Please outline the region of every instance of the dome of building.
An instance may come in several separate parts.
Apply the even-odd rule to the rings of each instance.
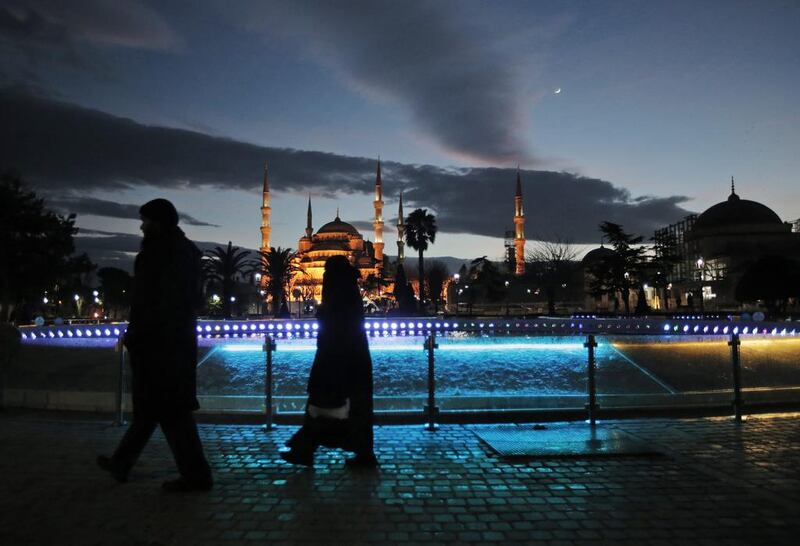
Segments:
[[[317,234],[326,233],[346,233],[352,235],[360,235],[356,228],[347,222],[344,222],[337,216],[334,220],[325,224],[318,229]]]
[[[596,262],[598,262],[604,258],[616,255],[616,251],[611,248],[605,247],[601,245],[601,246],[597,248],[590,251],[583,257],[582,262],[584,265]]]
[[[692,231],[705,233],[739,231],[785,231],[784,224],[778,215],[768,207],[755,201],[741,199],[732,188],[731,193],[727,200],[712,206],[699,215],[693,226]]]

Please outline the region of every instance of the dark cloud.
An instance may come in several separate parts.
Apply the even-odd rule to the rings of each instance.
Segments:
[[[78,2],[65,2],[58,0],[5,0],[0,8],[0,60],[4,68],[0,73],[0,80],[9,83],[39,83],[40,74],[55,67],[67,67],[74,70],[87,71],[104,78],[110,77],[111,68],[96,56],[88,54],[81,48],[82,44],[161,50],[180,48],[181,40],[160,15],[151,8],[136,0],[85,0]]]
[[[466,24],[457,17],[459,5],[442,2],[411,2],[357,0],[345,2],[258,3],[255,14],[248,11],[248,26],[258,26],[252,20],[264,20],[272,38],[276,33],[292,36],[300,47],[310,48],[314,56],[359,90],[407,106],[419,127],[443,147],[459,155],[494,163],[531,163],[533,158],[524,134],[527,128],[529,98],[515,71],[518,63],[504,52],[488,47],[486,34],[478,31],[474,24]]]
[[[371,194],[374,182],[375,160],[323,153],[264,147],[190,131],[143,125],[133,121],[63,103],[6,91],[0,94],[0,168],[14,168],[38,187],[59,195],[130,187],[146,184],[163,188],[196,188],[211,187],[259,192],[264,159],[270,161],[270,183],[273,190]],[[651,197],[631,196],[629,191],[602,180],[564,172],[523,170],[522,174],[527,238],[571,238],[574,243],[592,243],[598,241],[598,223],[607,220],[622,224],[628,231],[648,236],[657,228],[673,222],[690,213],[680,206],[689,199],[683,196]],[[397,196],[402,188],[406,214],[417,207],[429,208],[436,214],[440,231],[502,237],[505,228],[512,228],[513,198],[516,174],[514,169],[486,168],[459,169],[383,162],[386,226],[393,224]]]
[[[135,204],[122,204],[110,201],[87,197],[65,197],[63,198],[47,199],[48,206],[66,213],[71,213],[127,219],[139,219],[139,209],[141,205]],[[219,225],[205,222],[198,220],[187,214],[179,212],[179,217],[183,223],[196,226],[202,226],[219,227]]]

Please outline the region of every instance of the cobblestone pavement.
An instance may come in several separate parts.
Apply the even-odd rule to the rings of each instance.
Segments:
[[[201,425],[201,432],[217,481],[212,492],[178,495],[161,493],[160,482],[174,476],[174,466],[162,435],[157,432],[127,484],[118,484],[94,465],[95,454],[110,453],[123,432],[100,420],[55,414],[0,412],[0,545],[45,544],[120,544],[145,545],[218,544],[496,543],[501,544],[794,544],[800,529],[800,414],[752,417],[739,426],[729,419],[703,419],[618,421],[605,424],[652,443],[664,456],[502,460],[474,436],[472,426],[448,425],[433,434],[416,425],[376,427],[376,444],[382,465],[378,472],[343,469],[341,451],[320,450],[313,472],[280,462],[276,452],[295,427],[283,426],[269,434],[252,425]]]

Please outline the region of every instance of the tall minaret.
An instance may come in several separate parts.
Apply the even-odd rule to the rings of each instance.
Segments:
[[[260,250],[263,252],[269,252],[270,246],[270,236],[271,232],[270,219],[271,212],[268,173],[268,165],[265,161],[263,184],[263,195],[261,211],[262,215],[261,230],[262,240]]]
[[[404,238],[405,227],[404,222],[402,191],[400,192],[397,226],[396,225],[397,232],[398,261],[398,263],[402,263],[404,260],[404,247],[405,243]]]
[[[313,236],[312,218],[312,209],[311,204],[310,195],[309,193],[307,212],[307,225],[305,231],[306,235],[309,239]]]
[[[375,188],[375,199],[374,203],[375,213],[375,218],[373,223],[375,235],[375,240],[373,244],[376,262],[376,266],[379,270],[383,270],[383,251],[384,247],[383,236],[383,228],[382,209],[383,207],[382,194],[381,169],[380,158],[378,161]]]
[[[514,241],[515,247],[515,275],[520,276],[524,275],[525,271],[524,248],[525,244],[524,227],[524,217],[522,195],[521,180],[519,168],[518,167],[517,172],[515,203],[515,214],[514,218],[515,232],[515,237]]]

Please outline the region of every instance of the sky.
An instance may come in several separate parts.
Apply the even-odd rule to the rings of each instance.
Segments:
[[[307,199],[311,197],[315,229],[339,214],[371,240],[373,186],[378,158],[382,161],[386,252],[394,255],[397,196],[403,191],[405,213],[423,207],[436,215],[439,232],[427,255],[501,258],[504,231],[513,228],[515,173],[521,169],[527,240],[569,240],[585,250],[599,243],[598,223],[609,220],[649,239],[654,230],[726,199],[734,175],[739,196],[769,205],[785,221],[800,219],[800,106],[800,4],[794,0],[712,1],[369,1],[331,2],[86,0],[68,4],[55,0],[5,0],[0,9],[0,167],[19,173],[56,211],[76,213],[80,245],[96,259],[136,250],[139,205],[160,196],[175,202],[188,236],[198,241],[258,248],[263,164],[269,162],[272,208],[272,246],[295,247],[304,230]]]

